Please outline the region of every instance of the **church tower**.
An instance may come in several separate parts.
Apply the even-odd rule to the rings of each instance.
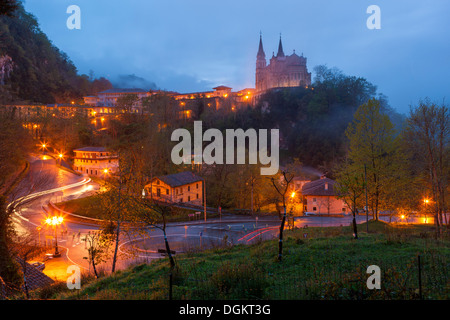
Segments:
[[[256,65],[255,82],[255,87],[257,92],[264,90],[265,90],[264,80],[265,78],[264,74],[266,66],[266,60],[262,42],[262,36],[260,33],[260,38],[259,47],[257,55]]]
[[[287,55],[284,53],[281,35],[279,41],[277,55],[273,54],[269,61],[268,66],[267,64],[262,42],[262,35],[260,34],[259,48],[258,50],[256,62],[255,85],[257,94],[259,95],[270,89],[275,88],[300,87],[308,88],[311,84],[311,74],[307,68],[307,60],[305,57],[295,54],[295,49],[293,54]]]
[[[277,58],[284,58],[285,56],[283,49],[281,37],[281,34],[280,37],[278,49]]]

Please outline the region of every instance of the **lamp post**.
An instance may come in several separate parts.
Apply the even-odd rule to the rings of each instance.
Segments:
[[[46,153],[46,148],[49,146],[45,143],[43,143],[42,142],[41,147],[43,151],[44,156]]]
[[[425,200],[424,198],[425,212],[425,223],[427,223],[427,209],[428,209],[427,207],[430,201],[427,197]]]
[[[63,223],[64,220],[63,217],[59,216],[55,216],[51,217],[48,217],[45,221],[46,224],[50,226],[53,226],[55,230],[55,250],[54,257],[60,257],[60,254],[58,249],[57,238],[57,226]]]

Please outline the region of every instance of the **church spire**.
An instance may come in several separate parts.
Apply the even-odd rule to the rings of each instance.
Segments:
[[[262,35],[260,31],[260,38],[259,47],[257,55],[258,58],[261,58],[265,59],[265,53],[263,48],[262,39]]]
[[[280,33],[280,37],[278,49],[277,57],[284,57],[285,55],[283,51],[281,36],[281,35]]]

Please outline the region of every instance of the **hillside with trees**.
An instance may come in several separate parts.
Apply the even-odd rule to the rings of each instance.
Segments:
[[[105,78],[95,79],[86,75],[79,75],[75,66],[66,54],[53,45],[46,35],[41,30],[35,17],[31,14],[26,12],[20,1],[9,1],[1,7],[0,18],[0,103],[6,104],[11,103],[66,103],[72,101],[79,101],[85,95],[93,94],[112,87],[111,83]]]

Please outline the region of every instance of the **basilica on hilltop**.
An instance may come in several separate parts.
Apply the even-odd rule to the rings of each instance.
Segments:
[[[262,36],[260,35],[259,49],[258,50],[256,64],[255,85],[256,93],[260,94],[267,90],[272,88],[291,87],[296,87],[300,86],[307,87],[311,85],[311,73],[308,72],[306,64],[307,60],[303,55],[299,56],[294,51],[292,55],[285,55],[282,44],[281,35],[278,47],[278,51],[276,57],[273,53],[268,65],[267,66],[266,57],[263,47]]]

